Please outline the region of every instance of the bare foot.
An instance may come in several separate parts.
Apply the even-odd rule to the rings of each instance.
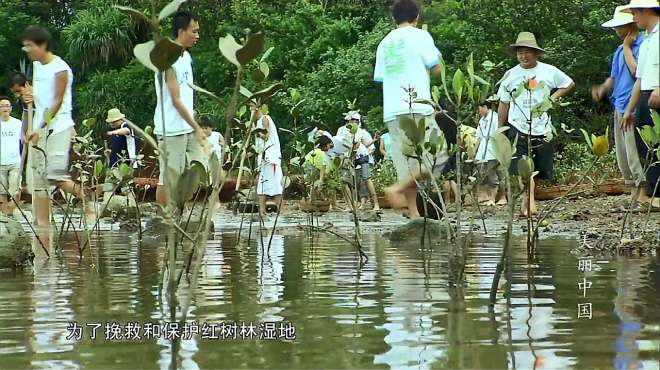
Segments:
[[[507,199],[506,198],[505,196],[504,198],[502,198],[496,202],[496,205],[507,205],[508,203]]]
[[[400,209],[407,208],[406,198],[405,197],[402,189],[395,184],[395,185],[389,187],[385,189],[385,195],[389,202],[389,203],[393,209]]]

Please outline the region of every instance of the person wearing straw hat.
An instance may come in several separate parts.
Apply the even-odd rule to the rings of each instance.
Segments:
[[[117,166],[122,162],[132,162],[133,167],[137,168],[137,162],[133,162],[136,158],[136,142],[135,137],[123,113],[118,108],[113,108],[107,111],[106,121],[109,125],[111,130],[107,132],[110,153],[109,154],[109,167],[113,167]]]
[[[639,27],[646,30],[646,37],[640,48],[635,85],[623,119],[624,123],[624,130],[631,130],[635,132],[637,139],[637,146],[640,158],[648,163],[646,174],[647,187],[646,194],[641,191],[640,201],[649,203],[654,207],[660,208],[660,164],[653,164],[654,160],[649,154],[650,150],[640,137],[638,130],[644,127],[653,125],[652,114],[653,109],[660,114],[660,40],[659,36],[660,18],[660,6],[658,0],[633,0],[622,10],[632,13],[635,21]]]
[[[541,179],[552,180],[553,174],[554,147],[551,142],[552,136],[552,126],[551,119],[547,112],[537,116],[532,114],[532,109],[548,98],[555,102],[572,92],[576,86],[573,80],[565,73],[556,67],[539,61],[540,56],[546,51],[539,46],[533,33],[529,32],[520,32],[515,43],[509,46],[509,51],[515,55],[519,64],[506,72],[503,77],[497,95],[500,100],[498,111],[499,126],[509,125],[508,134],[511,140],[518,138],[516,152],[510,168],[512,174],[517,174],[517,161],[531,151],[535,167]],[[534,179],[530,179],[530,194],[525,196],[521,209],[521,216],[527,216],[529,208],[533,216],[538,213],[535,202],[534,195],[535,184]],[[530,91],[514,96],[514,92],[523,83],[529,83]],[[528,148],[528,139],[531,139],[532,148]]]
[[[615,51],[612,62],[610,75],[603,84],[593,86],[591,90],[593,99],[598,102],[609,96],[614,112],[614,125],[613,129],[618,167],[627,185],[632,187],[642,182],[644,178],[644,171],[638,155],[634,130],[622,130],[623,117],[630,99],[635,80],[640,46],[644,40],[644,36],[640,34],[632,15],[623,11],[624,7],[620,6],[615,9],[613,17],[601,26],[613,29],[622,42]],[[639,193],[634,189],[632,194]]]

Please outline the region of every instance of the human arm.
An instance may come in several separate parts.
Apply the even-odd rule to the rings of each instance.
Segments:
[[[632,76],[636,76],[637,65],[637,61],[632,48],[634,42],[637,38],[639,34],[636,30],[632,32],[628,33],[623,42],[623,52],[625,61],[628,68]]]
[[[171,97],[172,102],[176,110],[183,119],[193,128],[196,138],[200,144],[206,147],[206,138],[200,127],[192,115],[184,105],[181,99],[179,85],[176,75],[173,69],[171,68],[166,71],[167,87]]]
[[[641,81],[638,77],[633,87],[630,99],[622,120],[622,127],[625,132],[632,127],[633,123],[633,118],[634,114],[633,113],[639,101],[641,93]]]
[[[501,127],[505,126],[508,122],[509,107],[509,103],[506,103],[501,101],[499,102],[498,111],[498,119],[499,127]]]
[[[613,86],[614,80],[611,76],[605,80],[603,84],[598,85],[594,85],[591,90],[592,98],[594,101],[598,102],[602,100],[611,93]]]
[[[127,136],[131,134],[131,132],[129,128],[125,127],[121,127],[121,128],[114,130],[108,131],[107,134],[109,136],[117,135],[118,136]]]
[[[651,94],[651,95],[648,102],[649,107],[655,109],[660,109],[660,87],[656,87]]]
[[[384,159],[387,159],[387,154],[385,150],[384,140],[381,139],[379,143],[379,150]]]
[[[550,97],[551,101],[557,102],[561,100],[564,96],[566,96],[574,91],[576,86],[574,82],[571,82],[569,86],[565,88],[558,88]]]

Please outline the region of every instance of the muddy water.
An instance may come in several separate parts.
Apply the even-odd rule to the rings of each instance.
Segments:
[[[549,240],[539,247],[539,265],[526,268],[523,246],[515,246],[515,264],[509,294],[500,294],[493,312],[488,311],[488,292],[499,250],[499,240],[485,239],[475,243],[468,258],[467,281],[463,294],[447,287],[448,266],[446,246],[438,245],[431,250],[420,250],[418,245],[392,245],[376,236],[366,236],[366,247],[370,260],[360,271],[352,247],[336,238],[320,237],[311,249],[307,238],[275,236],[267,254],[257,242],[238,244],[235,233],[217,234],[210,243],[186,334],[172,328],[167,303],[159,304],[158,291],[160,255],[156,247],[139,247],[127,235],[107,233],[97,243],[98,265],[92,267],[87,260],[78,261],[75,244],[67,244],[62,259],[38,265],[36,273],[0,272],[0,368],[112,368],[121,369],[144,368],[433,368],[658,369],[660,354],[660,263],[656,257],[633,257],[591,258],[591,272],[586,261],[580,272],[578,258],[569,252],[574,241]],[[577,318],[580,303],[592,304],[591,318]],[[196,323],[199,333],[174,345],[165,337],[194,334]],[[154,334],[160,323],[161,337]],[[80,334],[74,330],[76,325],[84,329]],[[89,339],[97,325],[95,340]],[[133,321],[140,326],[130,331]]]

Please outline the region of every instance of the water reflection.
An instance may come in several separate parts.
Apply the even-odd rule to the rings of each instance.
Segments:
[[[466,286],[461,289],[448,288],[447,244],[421,250],[416,243],[392,244],[374,235],[366,235],[365,246],[371,260],[361,270],[353,247],[340,240],[319,235],[312,246],[309,238],[274,235],[252,235],[252,241],[238,241],[236,233],[216,234],[208,246],[193,304],[188,315],[189,323],[208,324],[291,322],[295,327],[296,340],[201,339],[199,335],[177,342],[164,339],[106,341],[103,326],[93,342],[86,331],[80,341],[68,340],[68,323],[152,323],[164,326],[170,321],[168,302],[160,299],[158,289],[162,252],[157,246],[138,246],[133,239],[123,234],[104,233],[93,245],[99,261],[93,266],[87,257],[80,261],[75,243],[66,244],[61,260],[54,259],[36,266],[34,274],[0,271],[0,362],[3,368],[49,367],[54,368],[256,368],[275,367],[298,368],[579,368],[658,369],[660,313],[657,297],[660,288],[659,263],[657,257],[603,259],[595,261],[596,268],[587,276],[594,284],[587,297],[594,307],[593,319],[577,319],[576,305],[584,300],[577,285],[583,275],[577,268],[577,258],[568,253],[571,242],[552,240],[539,247],[539,264],[526,269],[525,247],[514,246],[514,268],[511,281],[503,280],[501,293],[493,311],[488,311],[488,293],[501,242],[495,238],[479,240],[471,248],[466,269]],[[186,298],[188,281],[184,276],[178,298],[180,303]]]

